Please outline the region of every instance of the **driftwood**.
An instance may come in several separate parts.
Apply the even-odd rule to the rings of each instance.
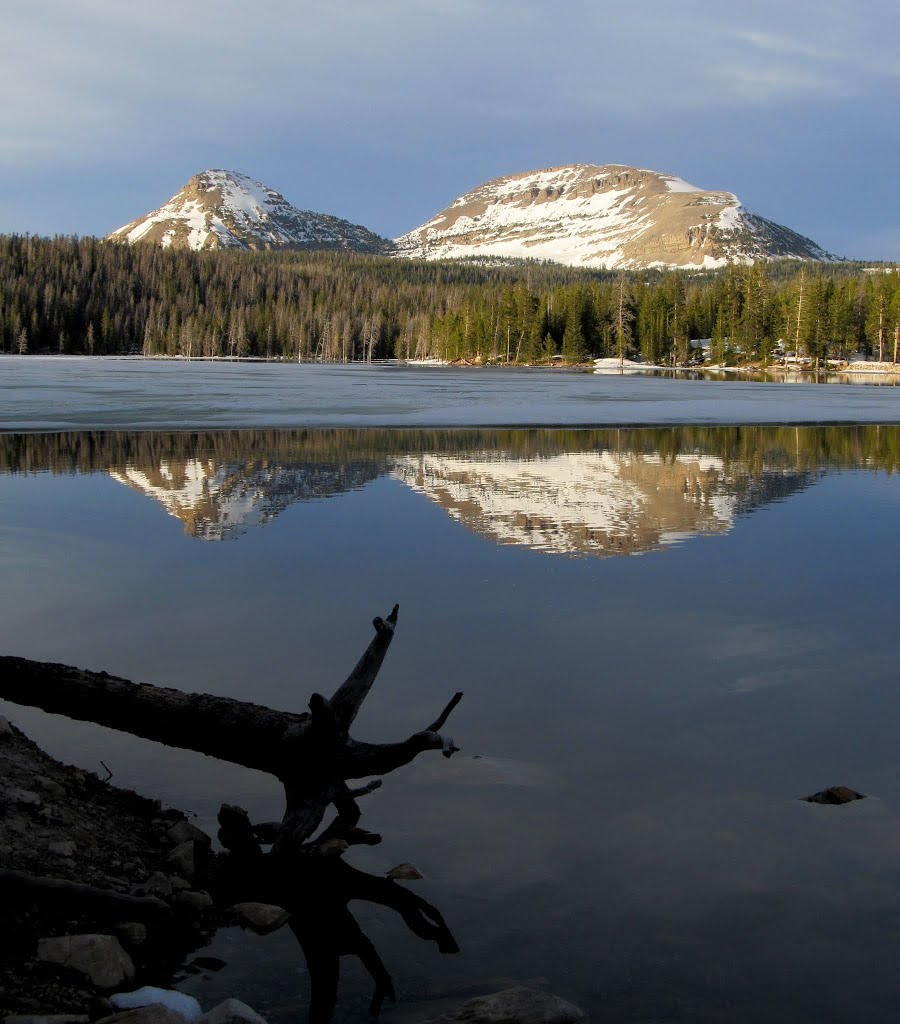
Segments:
[[[142,897],[122,894],[106,889],[56,878],[43,877],[12,870],[0,870],[0,905],[11,905],[18,901],[28,901],[41,900],[52,901],[55,906],[77,911],[84,908],[111,916],[136,920],[167,920],[172,917],[172,910],[166,902],[152,896]]]
[[[398,743],[370,744],[353,739],[348,733],[379,671],[394,635],[398,606],[386,619],[374,619],[375,635],[352,672],[329,699],[315,692],[309,699],[309,712],[289,713],[227,698],[182,692],[64,666],[0,656],[0,698],[103,725],[172,746],[189,749],[275,775],[284,785],[286,805],[283,821],[253,826],[243,809],[222,805],[219,838],[227,851],[211,883],[218,900],[232,903],[252,899],[279,905],[292,912],[291,926],[306,956],[312,985],[310,1015],[313,1024],[329,1021],[335,1005],[340,955],[357,955],[376,982],[370,1012],[377,1014],[385,997],[393,998],[393,984],[382,960],[347,908],[349,899],[367,900],[395,909],[415,935],[435,942],[442,953],[459,949],[439,910],[394,881],[358,871],[340,858],[348,845],[380,843],[380,836],[357,827],[361,814],[358,799],[382,785],[380,778],[354,789],[347,782],[387,774],[427,750],[441,750],[447,758],[459,748],[441,730],[463,694],[457,693],[428,727]],[[313,840],[330,805],[337,813],[329,826]],[[259,843],[272,844],[264,853]]]

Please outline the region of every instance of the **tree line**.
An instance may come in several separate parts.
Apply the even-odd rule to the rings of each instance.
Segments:
[[[781,348],[815,360],[846,359],[858,351],[882,360],[897,360],[900,337],[900,274],[895,266],[781,261],[702,272],[652,270],[626,273],[584,270],[534,262],[417,262],[343,252],[189,252],[144,245],[130,246],[89,238],[0,235],[0,348],[1,352],[242,358],[338,362],[392,358],[536,364],[560,361],[577,364],[594,357],[636,358],[662,365],[687,365],[697,354],[691,340],[709,339],[708,354],[714,363],[769,362]]]

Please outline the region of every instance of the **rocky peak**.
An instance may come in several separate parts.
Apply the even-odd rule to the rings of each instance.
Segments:
[[[710,268],[733,262],[749,263],[770,258],[827,259],[831,256],[814,243],[795,232],[747,212],[733,192],[703,190],[669,174],[623,165],[576,164],[528,172],[494,179],[461,196],[425,224],[396,240],[400,256],[429,259],[463,257],[534,258],[578,266],[634,269],[652,266]]]

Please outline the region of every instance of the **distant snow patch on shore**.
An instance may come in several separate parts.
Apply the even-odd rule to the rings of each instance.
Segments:
[[[613,357],[599,358],[594,360],[594,373],[601,374],[619,374],[623,373],[632,374],[658,370],[663,368],[653,364],[640,363],[627,359],[623,360]]]

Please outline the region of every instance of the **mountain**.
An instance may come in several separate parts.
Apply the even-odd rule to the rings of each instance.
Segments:
[[[115,480],[160,503],[195,538],[211,541],[233,540],[254,527],[269,523],[291,505],[334,497],[389,475],[432,502],[464,527],[496,543],[521,546],[547,553],[601,557],[638,554],[678,543],[693,535],[729,532],[738,516],[809,485],[813,474],[776,467],[757,467],[752,473],[744,463],[696,453],[668,458],[636,451],[562,452],[537,458],[523,458],[502,450],[397,454],[369,452],[363,447],[351,461],[297,462],[259,453],[246,461],[200,457],[157,460],[153,458],[107,470]]]
[[[251,249],[345,249],[361,252],[386,254],[394,250],[393,243],[361,226],[333,216],[299,209],[289,204],[280,193],[244,175],[215,168],[196,175],[174,196],[158,209],[114,231],[107,237],[113,241],[154,243],[167,247],[196,250],[222,248]]]
[[[160,503],[168,513],[182,522],[186,533],[198,539],[217,541],[235,539],[252,528],[272,522],[283,511],[296,502],[319,500],[362,487],[387,471],[379,462],[353,463],[310,463],[290,465],[274,464],[267,459],[232,462],[209,458],[189,458],[170,461],[151,462],[107,470],[113,479]]]
[[[602,557],[639,554],[679,543],[696,534],[728,533],[739,516],[810,485],[812,474],[766,467],[752,473],[742,464],[707,455],[680,455],[672,459],[635,451],[605,452],[566,452],[539,459],[499,458],[493,451],[483,459],[434,453],[411,456],[394,462],[393,475],[438,505],[454,520],[497,544],[522,546],[546,553]]]
[[[621,165],[576,164],[493,179],[459,198],[425,224],[395,240],[399,255],[418,259],[469,258],[530,258],[577,266],[616,269],[633,269],[653,267],[714,268],[731,262],[750,263],[763,259],[786,258],[825,260],[834,258],[812,241],[787,228],[747,212],[733,193],[704,191],[672,175]]]

